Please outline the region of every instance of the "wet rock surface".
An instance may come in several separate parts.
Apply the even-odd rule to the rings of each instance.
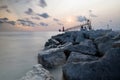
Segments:
[[[62,71],[63,71],[63,75],[65,79],[66,80],[120,80],[120,63],[119,65],[120,57],[120,33],[110,30],[92,30],[90,31],[73,31],[67,32],[54,36],[53,36],[46,42],[45,47],[43,51],[39,52],[38,57],[38,63],[42,64],[45,68],[53,68],[57,66],[63,66]]]

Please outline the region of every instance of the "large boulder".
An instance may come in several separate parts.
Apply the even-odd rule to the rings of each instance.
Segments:
[[[36,64],[38,65],[33,66],[33,69],[31,71],[27,72],[25,76],[18,80],[54,80],[53,76],[51,75],[49,71],[43,68],[41,64]]]
[[[63,51],[59,48],[55,48],[51,49],[42,51],[38,54],[38,63],[42,64],[44,67],[49,68],[53,68],[54,67],[62,64],[65,63],[66,59],[66,57]]]
[[[45,49],[56,48],[60,43],[60,42],[54,39],[49,39],[48,42],[45,43]]]
[[[97,51],[97,50],[94,46],[92,47],[85,44],[80,44],[76,45],[71,45],[63,47],[64,50],[67,50],[71,52],[78,52],[88,55],[96,55]]]
[[[112,49],[112,44],[114,43],[115,39],[112,39],[119,33],[112,31],[108,33],[103,36],[99,37],[95,39],[95,44],[97,45],[98,51],[100,54],[100,55],[104,55],[111,47]]]
[[[111,45],[115,48],[118,48],[116,47],[120,48],[120,40],[116,41]]]
[[[99,58],[94,56],[88,55],[86,55],[81,53],[75,52],[71,52],[69,57],[67,61],[67,63],[74,62],[84,62],[88,61],[86,62],[97,60]]]
[[[74,35],[76,36],[75,43],[80,43],[80,42],[85,40],[84,36],[84,32],[80,31],[79,31]]]
[[[89,39],[94,40],[97,38],[102,36],[109,32],[111,32],[111,30],[90,30],[92,31],[88,31],[84,32],[84,34],[85,38]]]
[[[112,49],[107,52],[104,56],[104,57],[98,60],[89,62],[74,62],[68,63],[63,66],[63,75],[65,79],[66,80],[120,80],[120,62],[119,64],[120,60],[120,48],[115,48],[117,49]]]

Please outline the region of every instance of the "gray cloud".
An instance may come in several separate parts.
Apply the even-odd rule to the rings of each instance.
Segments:
[[[6,9],[6,12],[10,13],[12,12],[8,9]]]
[[[2,5],[1,7],[0,5],[0,10],[3,10],[8,8],[8,6],[6,5]]]
[[[78,16],[77,19],[78,22],[83,22],[87,20],[88,19],[84,16]]]
[[[14,21],[9,21],[8,18],[0,18],[0,23],[8,23],[12,25],[15,25],[16,22]]]
[[[18,19],[17,21],[19,21],[17,22],[24,26],[30,26],[35,27],[37,24],[31,21],[22,19]]]
[[[48,26],[48,24],[43,22],[40,22],[40,25],[43,26]]]
[[[63,26],[63,24],[61,23],[57,23],[58,25]]]
[[[20,3],[21,2],[25,3],[29,3],[33,0],[15,0],[16,3]]]
[[[89,16],[92,17],[96,17],[98,16],[92,13],[90,13]]]
[[[4,23],[8,21],[8,18],[0,18],[0,23]]]
[[[39,6],[43,8],[47,6],[46,2],[44,1],[46,0],[39,0],[40,4],[39,2]]]
[[[93,12],[91,11],[93,10],[89,10],[89,13]]]
[[[89,10],[89,16],[92,17],[97,17],[97,15],[93,14],[93,11],[91,10]]]
[[[26,14],[31,15],[34,13],[32,9],[30,8],[29,7],[27,11],[25,11]]]
[[[37,15],[42,17],[45,18],[49,18],[50,17],[47,13],[43,13],[41,14],[37,14]]]
[[[14,21],[7,21],[9,22],[5,22],[10,24],[12,25],[15,25],[17,23]]]
[[[59,22],[59,19],[55,18],[53,18],[53,21]]]
[[[40,18],[38,17],[31,17],[31,19],[40,20]]]
[[[11,11],[9,10],[7,5],[2,5],[1,7],[0,5],[0,10],[4,10],[9,13],[11,13]]]

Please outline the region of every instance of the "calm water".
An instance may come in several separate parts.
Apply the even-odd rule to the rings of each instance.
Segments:
[[[0,32],[0,80],[16,80],[20,78],[25,75],[25,73],[29,71],[32,67],[33,65],[37,64],[37,55],[40,50],[43,49],[44,44],[47,40],[49,38],[53,35],[59,34],[56,32]],[[55,74],[59,72],[58,71],[54,71],[51,73]]]

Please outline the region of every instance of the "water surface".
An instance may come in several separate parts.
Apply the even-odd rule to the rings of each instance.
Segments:
[[[44,44],[48,39],[49,38],[53,35],[55,35],[59,33],[57,32],[0,32],[0,80],[16,80],[20,78],[25,75],[25,73],[29,71],[32,67],[33,65],[37,64],[37,55],[39,51],[43,49],[44,45]]]

